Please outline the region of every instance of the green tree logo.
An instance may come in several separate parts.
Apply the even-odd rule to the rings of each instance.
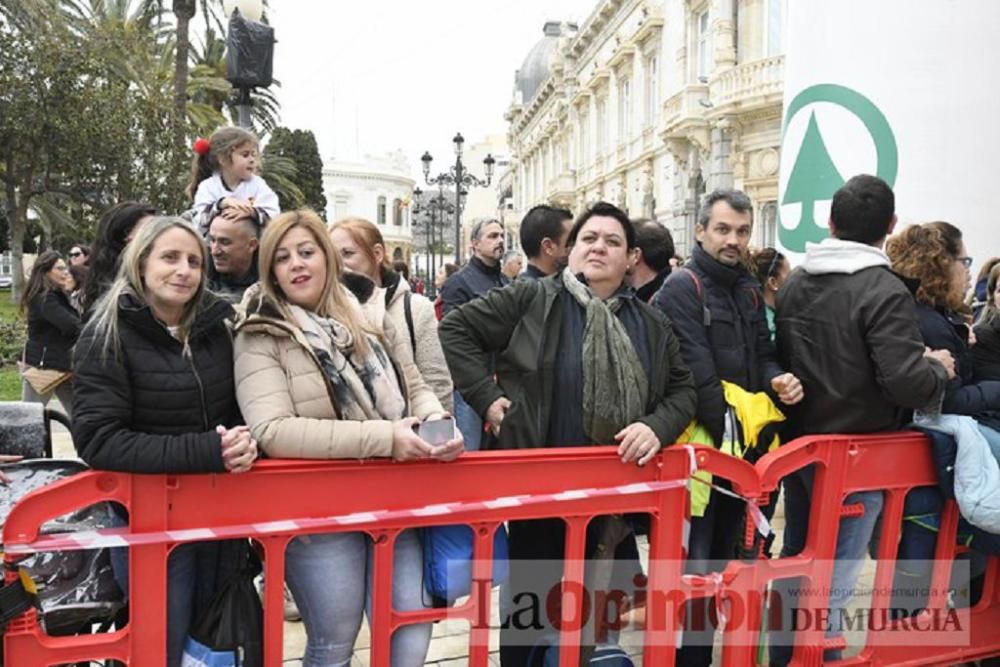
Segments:
[[[815,202],[831,200],[834,192],[846,182],[832,161],[814,111],[810,115],[807,128],[798,150],[781,199],[782,204],[801,204],[798,220],[787,226],[782,224],[779,211],[778,235],[780,243],[790,252],[805,252],[806,242],[818,242],[827,236],[825,221],[816,221],[814,213]],[[898,151],[895,137],[884,115],[868,98],[849,88],[834,84],[818,84],[805,89],[793,99],[785,113],[783,135],[783,154],[788,155],[788,146],[784,145],[784,137],[793,118],[809,105],[821,102],[836,104],[856,116],[864,125],[875,144],[877,159],[875,173],[890,185],[894,185],[898,169]]]

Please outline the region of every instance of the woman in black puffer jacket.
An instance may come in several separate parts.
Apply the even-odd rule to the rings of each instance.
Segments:
[[[39,369],[70,372],[71,367],[71,353],[80,331],[81,323],[79,314],[71,304],[69,297],[65,290],[68,274],[68,268],[63,258],[55,251],[46,251],[34,262],[21,302],[21,314],[27,320],[28,334],[23,356],[23,361],[26,366]],[[38,393],[26,379],[22,379],[22,401],[47,404],[54,392],[67,415],[71,417],[73,406],[73,389],[67,375],[66,379],[53,390],[43,395]]]
[[[921,225],[912,225],[888,241],[886,251],[892,262],[892,269],[905,277],[921,281],[916,296],[919,325],[926,347],[950,350],[955,362],[955,377],[946,388],[942,413],[972,416],[984,426],[995,431],[1000,430],[1000,381],[977,379],[976,364],[970,344],[970,329],[964,312],[963,296],[969,287],[971,259],[967,255],[961,232],[951,224],[944,222],[934,222]],[[1000,441],[1000,434],[983,432],[991,443]]]
[[[145,223],[125,251],[116,280],[96,305],[76,348],[74,362],[77,401],[73,422],[73,440],[81,457],[94,468],[137,473],[216,473],[249,471],[256,456],[256,445],[241,419],[234,392],[232,344],[226,321],[233,308],[205,290],[205,245],[190,224],[178,218],[157,218]],[[168,568],[167,665],[180,665],[183,645],[191,624],[232,569],[238,566],[239,541],[186,544],[172,551]],[[125,549],[113,553],[116,576],[128,592]]]

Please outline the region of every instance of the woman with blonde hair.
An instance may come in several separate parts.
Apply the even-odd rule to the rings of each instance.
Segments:
[[[246,315],[236,328],[236,373],[238,401],[254,436],[268,455],[275,458],[356,459],[383,457],[401,461],[428,459],[451,461],[462,452],[460,437],[434,447],[419,437],[414,428],[420,421],[442,416],[443,408],[414,365],[406,333],[398,331],[387,318],[384,338],[366,324],[360,305],[341,282],[341,261],[320,218],[309,209],[280,214],[267,227],[260,242],[260,290],[245,297]],[[308,667],[349,664],[369,594],[373,546],[370,536],[360,531],[301,536],[290,543],[286,555],[286,578],[304,619],[308,643],[302,663]],[[423,608],[421,546],[415,530],[400,532],[394,544],[393,608],[402,611]],[[431,632],[430,624],[407,625],[393,633],[391,652],[394,667],[423,666]]]
[[[362,301],[369,320],[377,326],[389,317],[396,329],[405,332],[410,342],[416,365],[424,379],[446,409],[451,410],[453,386],[437,333],[437,320],[432,302],[424,296],[412,292],[407,280],[390,266],[384,240],[376,225],[362,218],[347,218],[328,225],[331,242],[339,250],[344,267],[348,270],[343,278],[358,284],[363,294],[371,295]]]
[[[205,278],[206,250],[194,227],[180,218],[162,217],[143,223],[122,256],[116,279],[96,304],[75,348],[73,369],[76,401],[72,421],[73,441],[81,458],[95,469],[153,474],[246,472],[256,459],[256,444],[241,419],[234,388],[231,338],[226,321],[233,316],[232,306],[207,291]],[[167,666],[179,665],[190,625],[208,605],[215,590],[237,571],[246,541],[214,541],[180,545],[172,551],[168,565],[167,598]],[[114,549],[111,557],[117,580],[128,594],[128,563],[125,549]]]

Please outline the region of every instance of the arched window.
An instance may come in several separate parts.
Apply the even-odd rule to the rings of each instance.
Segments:
[[[386,211],[386,197],[380,195],[377,200],[377,224],[381,226],[385,225],[387,220]]]
[[[402,205],[402,199],[396,198],[393,202],[393,224],[396,226],[402,226],[403,222]]]

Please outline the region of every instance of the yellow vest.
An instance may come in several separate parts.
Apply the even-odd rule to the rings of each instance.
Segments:
[[[747,451],[756,448],[761,431],[770,424],[784,421],[785,417],[767,394],[763,392],[751,393],[732,383],[722,381],[725,400],[728,405],[726,420],[732,418],[738,421],[742,429],[743,437],[742,443],[735,439],[733,429],[727,427],[720,451],[743,459]],[[712,475],[704,471],[697,471],[694,476],[698,481],[689,484],[691,499],[691,516],[703,516],[710,498]],[[677,444],[697,444],[714,446],[713,441],[705,426],[693,419],[677,440]],[[768,446],[769,452],[781,445],[776,434]]]

